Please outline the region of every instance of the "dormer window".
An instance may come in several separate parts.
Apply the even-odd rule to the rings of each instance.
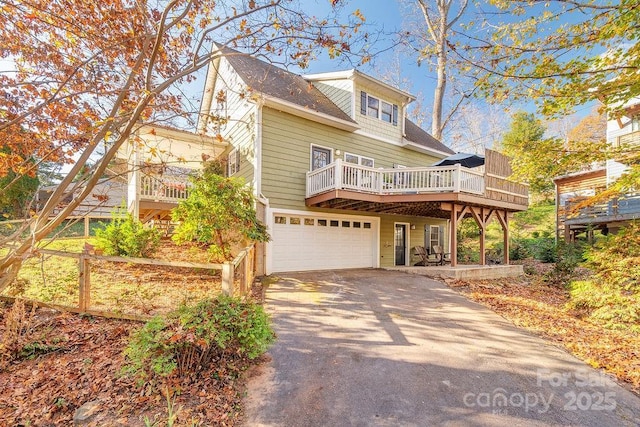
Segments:
[[[397,126],[398,122],[398,105],[390,103],[372,96],[361,90],[361,114],[387,122]]]

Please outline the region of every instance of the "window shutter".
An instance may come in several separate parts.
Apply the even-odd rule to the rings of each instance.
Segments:
[[[392,121],[394,126],[397,126],[398,124],[398,106],[394,104],[393,107],[393,116]]]
[[[366,92],[362,91],[361,92],[361,114],[366,115],[367,111],[367,96]]]

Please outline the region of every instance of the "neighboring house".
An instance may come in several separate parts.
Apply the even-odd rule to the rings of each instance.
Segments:
[[[505,242],[508,247],[508,220],[511,213],[526,209],[528,202],[526,187],[506,180],[511,171],[505,157],[488,149],[485,168],[469,169],[460,166],[432,167],[434,163],[454,153],[407,118],[407,106],[416,98],[409,94],[355,70],[305,76],[299,76],[252,57],[227,49],[225,55],[211,62],[202,103],[198,134],[217,135],[227,146],[224,151],[228,176],[243,177],[253,189],[258,201],[258,213],[268,227],[272,240],[264,246],[258,260],[258,273],[269,273],[283,271],[412,265],[418,261],[412,251],[413,246],[442,246],[456,252],[456,223],[465,216],[473,216],[483,229],[490,218],[497,218],[504,227]]]
[[[152,220],[167,220],[170,216],[170,210],[176,206],[177,201],[186,198],[188,194],[189,177],[202,166],[202,161],[219,156],[228,145],[210,136],[188,132],[158,125],[144,125],[136,130],[129,144],[123,145],[117,156],[118,161],[124,161],[128,166],[121,168],[128,173],[127,209],[144,222]]]
[[[573,208],[578,204],[606,189],[629,169],[629,165],[619,159],[608,159],[605,164],[593,165],[593,169],[561,176],[554,179],[556,186],[556,193],[557,235],[564,238],[567,242],[574,241],[577,236],[584,232],[590,240],[594,231],[598,230],[605,234],[616,231],[633,219],[640,219],[640,188],[611,200],[578,209]],[[640,146],[640,99],[634,99],[626,105],[624,117],[607,122],[607,142],[617,147],[624,146],[631,148],[635,146]]]
[[[84,217],[109,218],[116,209],[124,206],[127,198],[127,182],[126,177],[121,177],[116,174],[109,173],[107,177],[100,179],[93,189],[92,194],[76,207],[69,216],[72,217]],[[57,185],[39,187],[36,197],[37,212],[41,210],[53,192],[57,189]],[[52,215],[56,214],[65,206],[70,203],[73,197],[82,191],[83,186],[74,191],[73,195],[69,195],[62,200],[53,210]]]

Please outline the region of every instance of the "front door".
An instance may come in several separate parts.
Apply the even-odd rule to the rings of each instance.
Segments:
[[[406,265],[406,236],[407,228],[406,224],[395,224],[395,235],[394,239],[395,245],[395,266],[402,266]]]

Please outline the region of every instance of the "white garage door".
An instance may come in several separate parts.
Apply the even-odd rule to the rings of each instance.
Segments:
[[[374,267],[376,263],[376,249],[377,223],[374,218],[361,217],[353,218],[326,216],[311,216],[275,213],[272,232],[272,268],[273,272],[352,268]]]

